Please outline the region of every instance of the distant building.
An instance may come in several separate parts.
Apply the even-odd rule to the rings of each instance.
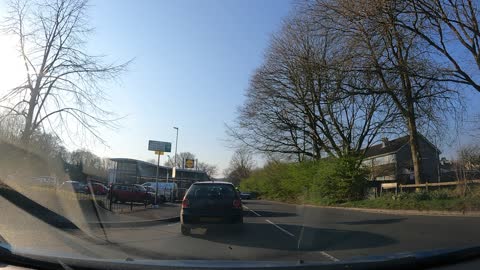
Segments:
[[[413,162],[412,163],[411,152],[409,142],[409,136],[405,136],[390,141],[386,138],[382,139],[382,143],[369,147],[366,152],[363,164],[371,170],[370,180],[382,182],[395,182],[399,184],[414,183]],[[424,136],[419,135],[419,150],[422,161],[422,169],[421,173],[423,181],[436,182],[439,180],[439,156],[440,152],[436,146],[427,140]]]
[[[109,160],[113,161],[112,167],[109,171],[109,183],[136,184],[141,184],[147,182],[154,182],[156,177],[157,167],[155,164],[150,163],[139,160],[126,158],[112,158]],[[181,189],[189,188],[191,184],[197,181],[206,181],[210,179],[205,172],[188,169],[176,169],[176,175],[175,179],[172,179],[172,167],[159,166],[159,181],[164,182],[168,181],[177,183],[178,187]]]

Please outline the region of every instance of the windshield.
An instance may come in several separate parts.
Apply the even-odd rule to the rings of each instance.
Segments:
[[[332,263],[371,258],[389,258],[393,255],[480,246],[480,1],[420,0],[264,0],[260,1],[184,0],[178,1],[0,0],[0,239],[0,243],[17,251],[24,249],[72,258],[115,259],[133,264],[143,260],[162,260],[209,268],[211,262],[239,262],[236,268],[248,268],[259,262],[275,265],[286,262],[299,267],[313,262]]]

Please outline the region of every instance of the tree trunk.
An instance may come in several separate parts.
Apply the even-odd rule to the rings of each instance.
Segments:
[[[418,136],[415,118],[414,116],[410,114],[408,118],[409,139],[409,143],[410,147],[414,171],[415,184],[421,184],[422,182],[421,171],[421,158],[419,146],[418,141]]]
[[[30,98],[28,107],[28,111],[25,120],[25,125],[24,130],[23,130],[21,139],[22,143],[27,144],[28,144],[33,133],[33,117],[37,99],[38,93],[38,92],[36,88],[31,90],[30,94]]]

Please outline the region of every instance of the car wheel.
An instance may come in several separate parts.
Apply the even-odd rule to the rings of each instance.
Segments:
[[[182,235],[190,235],[191,229],[182,225],[181,226],[181,231]]]

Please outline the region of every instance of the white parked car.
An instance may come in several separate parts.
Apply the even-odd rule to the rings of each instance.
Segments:
[[[177,184],[175,183],[158,182],[157,184],[158,188],[158,192],[159,196],[163,195],[166,200],[166,201],[170,201],[172,202],[176,200],[177,200],[178,188]],[[148,188],[154,191],[156,190],[155,182],[147,182],[141,185],[145,187],[146,188]]]

